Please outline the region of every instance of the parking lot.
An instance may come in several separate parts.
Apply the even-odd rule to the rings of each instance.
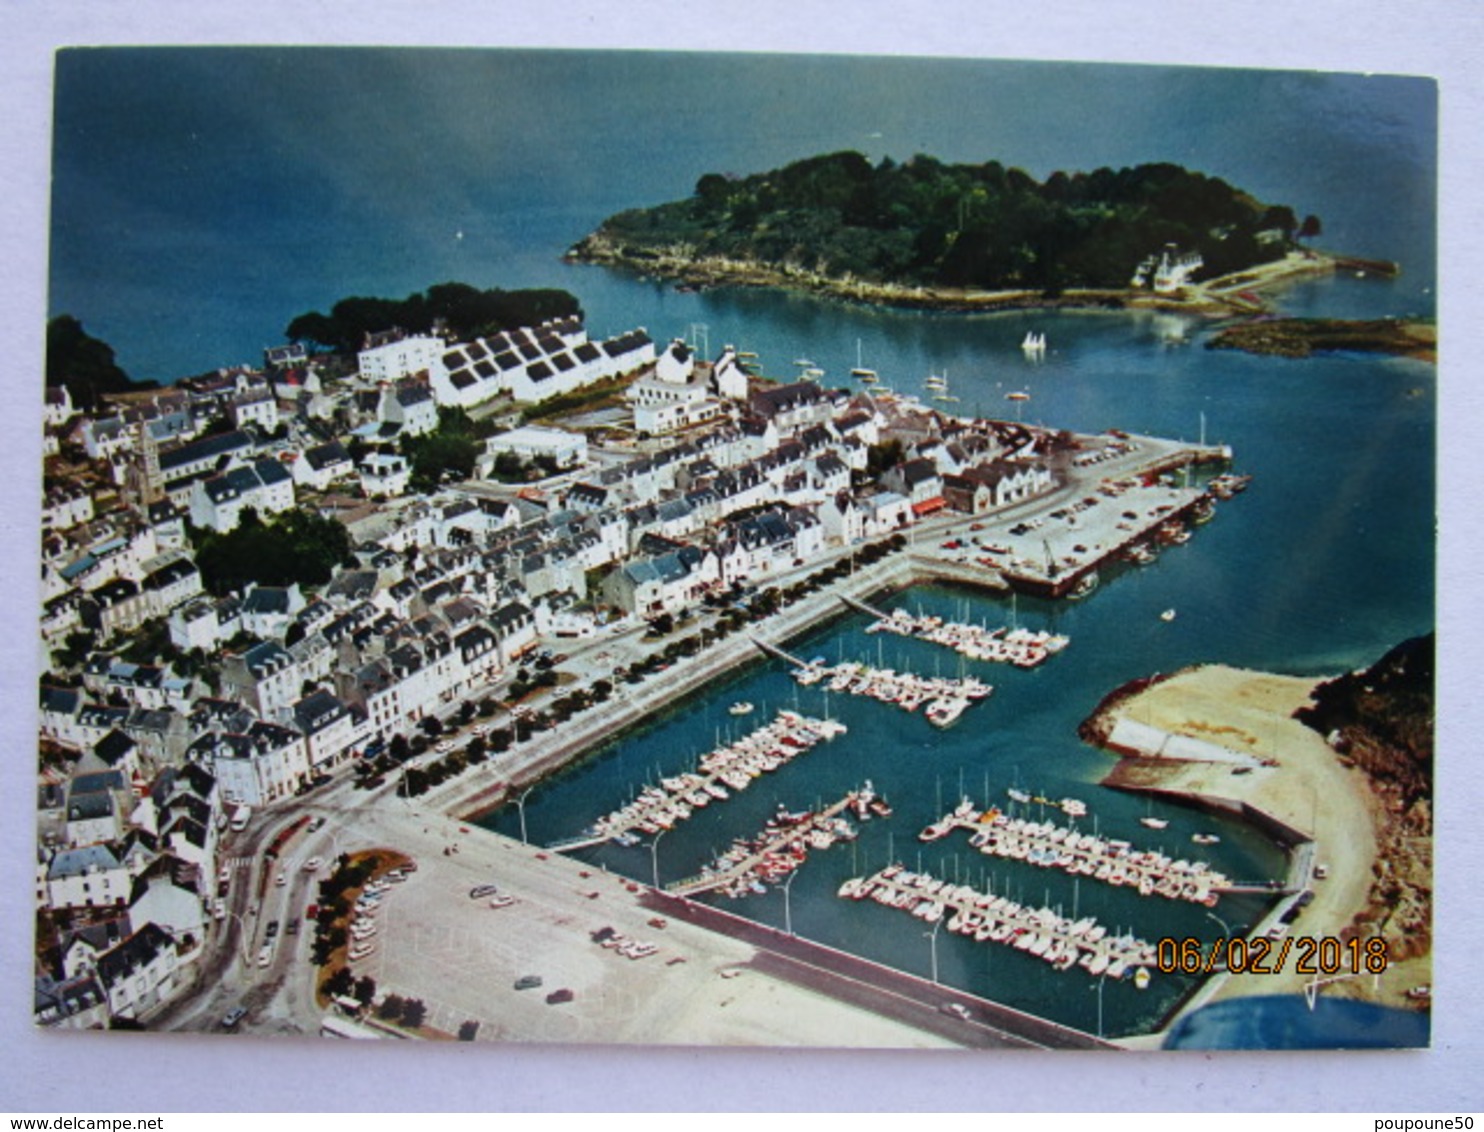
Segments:
[[[390,886],[376,915],[375,952],[352,968],[375,979],[378,993],[420,998],[428,1008],[427,1025],[451,1035],[466,1021],[477,1021],[479,1040],[723,1044],[823,1044],[845,1046],[938,1046],[946,1041],[754,970],[752,946],[683,922],[661,921],[641,903],[641,886],[503,837],[394,804],[376,813],[358,835],[366,849],[384,845],[414,856],[419,868],[403,883]],[[653,953],[633,960],[591,938],[606,926],[623,937],[656,945]],[[471,899],[470,891],[490,884],[514,902],[494,909],[488,895]],[[525,976],[540,976],[541,986],[518,990],[514,983]],[[570,989],[572,1001],[548,1003],[548,994]]]

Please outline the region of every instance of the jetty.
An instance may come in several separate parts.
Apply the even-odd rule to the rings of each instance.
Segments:
[[[547,846],[557,853],[588,847],[610,840],[623,844],[637,844],[639,833],[656,835],[690,818],[696,810],[729,798],[731,793],[741,791],[762,774],[772,772],[819,743],[846,732],[846,725],[835,721],[814,719],[782,709],[773,720],[735,742],[717,747],[700,758],[696,770],[662,778],[658,784],[648,786],[634,800],[599,819],[589,829],[574,837]]]
[[[1036,668],[1071,642],[1065,635],[1002,627],[991,629],[984,626],[948,621],[933,615],[913,615],[901,609],[885,614],[843,599],[879,618],[864,631],[871,633],[884,632],[927,641],[949,648],[968,659],[1010,664],[1023,668]]]
[[[984,854],[1044,868],[1058,868],[1071,875],[1085,877],[1115,887],[1128,886],[1143,895],[1190,901],[1214,908],[1222,893],[1234,891],[1231,880],[1205,862],[1171,858],[1160,851],[1140,849],[1129,842],[1079,832],[1073,825],[1011,817],[994,807],[982,811],[966,798],[956,809],[928,827],[920,835],[921,840],[936,840],[958,829],[970,833],[970,845]]]
[[[826,680],[830,692],[870,697],[912,712],[926,703],[925,717],[936,726],[945,728],[955,722],[970,705],[991,695],[994,687],[972,677],[957,678],[925,677],[911,673],[870,667],[858,662],[848,661],[832,666],[815,663],[797,663],[791,675],[800,685],[809,686]]]
[[[1029,908],[993,893],[939,879],[925,873],[912,873],[895,863],[868,877],[847,879],[837,892],[841,898],[872,901],[900,910],[932,924],[944,923],[950,931],[984,942],[999,943],[1040,958],[1061,972],[1078,966],[1094,977],[1120,978],[1132,975],[1141,988],[1147,985],[1157,957],[1155,945],[1130,934],[1113,936],[1091,916],[1072,921],[1049,908]]]
[[[818,812],[789,813],[783,806],[757,838],[749,841],[740,839],[699,875],[666,886],[666,892],[685,897],[718,890],[732,897],[765,890],[763,881],[778,881],[802,865],[810,848],[823,849],[840,840],[852,840],[856,832],[842,816],[847,809],[861,812],[859,792],[853,792]]]

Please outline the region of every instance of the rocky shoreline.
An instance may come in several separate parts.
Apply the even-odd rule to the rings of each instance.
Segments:
[[[781,267],[756,261],[697,255],[686,245],[642,249],[616,243],[602,232],[594,232],[567,251],[565,260],[620,269],[676,283],[680,288],[697,290],[715,287],[756,287],[798,291],[866,305],[957,313],[987,313],[1017,310],[1151,310],[1217,318],[1263,310],[1251,291],[1302,275],[1331,270],[1334,264],[1317,256],[1297,267],[1283,260],[1284,269],[1251,283],[1242,294],[1222,290],[1220,279],[1192,287],[1181,293],[1165,295],[1127,288],[1091,289],[1070,288],[1052,293],[1033,290],[988,291],[875,282],[848,276],[831,276],[798,267]]]
[[[1307,319],[1294,318],[1246,322],[1220,330],[1206,345],[1211,349],[1236,349],[1256,354],[1298,358],[1311,357],[1315,352],[1350,351],[1385,353],[1436,362],[1436,325],[1396,319],[1367,320]]]

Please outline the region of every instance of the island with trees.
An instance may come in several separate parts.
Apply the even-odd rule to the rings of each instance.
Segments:
[[[1168,163],[1050,175],[1044,182],[993,160],[978,165],[948,164],[922,154],[900,164],[887,157],[874,165],[858,152],[842,152],[808,158],[768,172],[744,176],[705,173],[689,199],[618,213],[568,251],[569,260],[610,265],[677,280],[684,286],[753,285],[801,288],[882,305],[977,310],[1025,306],[1170,306],[1224,313],[1261,309],[1253,290],[1299,273],[1332,270],[1334,261],[1304,245],[1323,231],[1316,215],[1300,219],[1290,205],[1266,203],[1218,178]],[[1162,259],[1175,265],[1173,286],[1153,284]],[[1242,281],[1228,290],[1218,281],[1234,277]]]

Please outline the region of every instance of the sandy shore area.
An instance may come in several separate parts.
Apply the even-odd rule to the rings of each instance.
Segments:
[[[1218,805],[1247,804],[1314,839],[1313,861],[1328,875],[1294,878],[1315,894],[1289,932],[1297,938],[1349,937],[1355,917],[1364,910],[1378,857],[1378,833],[1385,816],[1362,771],[1344,764],[1321,736],[1291,717],[1295,709],[1306,704],[1317,681],[1213,665],[1176,673],[1106,708],[1101,720],[1110,727],[1122,718],[1171,734],[1199,739],[1260,760],[1263,764],[1238,772],[1236,762],[1185,762],[1153,758],[1125,757],[1106,779],[1111,785],[1194,796]],[[1401,1007],[1407,988],[1430,981],[1427,958],[1391,965],[1379,979],[1365,976],[1327,983],[1320,991]],[[1197,1001],[1301,992],[1312,977],[1293,970],[1301,948],[1296,944],[1281,974],[1244,974],[1215,979]],[[1359,935],[1373,935],[1373,925],[1363,924]]]

